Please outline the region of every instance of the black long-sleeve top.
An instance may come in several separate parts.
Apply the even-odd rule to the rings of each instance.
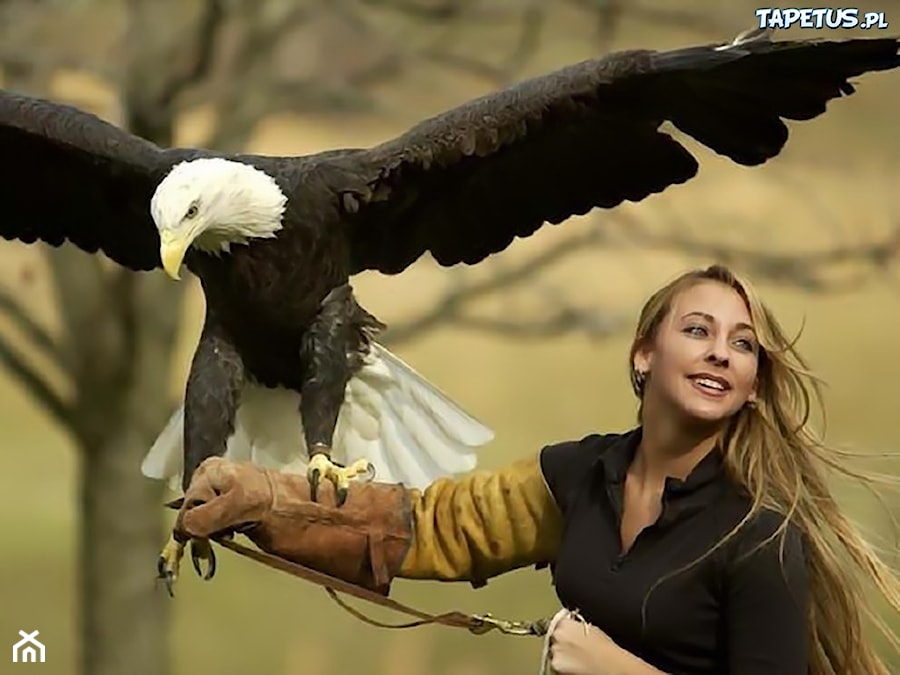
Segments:
[[[718,452],[709,453],[683,482],[671,477],[665,485],[662,514],[655,524],[641,532],[625,556],[621,554],[620,529],[625,475],[640,439],[640,428],[625,434],[593,435],[578,441],[549,446],[541,452],[541,468],[554,498],[562,512],[565,528],[552,570],[558,598],[568,609],[575,609],[620,645],[660,670],[670,674],[798,675],[807,673],[809,643],[807,623],[808,579],[801,536],[796,528],[789,525],[782,550],[780,537],[769,539],[782,523],[782,517],[767,510],[743,527],[732,540],[684,572],[670,576],[708,551],[748,513],[750,502],[726,476]]]

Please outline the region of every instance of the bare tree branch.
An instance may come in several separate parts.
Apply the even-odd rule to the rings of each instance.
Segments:
[[[172,73],[168,81],[160,93],[160,103],[167,106],[175,104],[176,99],[188,88],[200,82],[208,76],[214,64],[214,57],[217,40],[226,17],[224,0],[205,0],[203,7],[203,12],[194,31],[191,42],[194,46],[193,55],[187,68],[181,73]]]
[[[455,70],[487,80],[496,86],[506,85],[524,68],[528,60],[539,48],[541,32],[545,22],[546,6],[534,0],[528,0],[524,6],[517,4],[513,10],[491,5],[490,18],[507,22],[517,17],[520,27],[513,49],[502,65],[494,65],[468,54],[461,55],[452,51],[466,31],[476,24],[482,24],[488,18],[479,6],[467,6],[447,21],[442,35],[423,48],[411,51],[405,56],[409,62],[422,61]]]
[[[416,316],[391,324],[382,336],[386,345],[411,341],[434,329],[448,325],[510,337],[541,338],[581,331],[595,337],[605,337],[626,324],[624,319],[606,310],[582,310],[563,306],[558,298],[547,304],[556,310],[545,316],[531,320],[506,316],[500,319],[473,317],[465,313],[471,304],[487,296],[534,283],[540,274],[573,254],[595,249],[607,251],[624,247],[675,252],[688,256],[706,258],[742,267],[759,279],[789,284],[810,292],[833,292],[853,289],[871,279],[872,272],[882,270],[900,254],[900,227],[880,240],[853,246],[841,245],[815,252],[772,252],[766,249],[755,249],[698,240],[680,234],[675,226],[652,232],[641,220],[623,212],[602,214],[602,223],[596,222],[581,232],[562,238],[521,262],[496,270],[495,274],[470,283],[460,279],[434,301],[429,309]],[[829,280],[824,276],[838,266],[850,263],[861,265],[852,278],[840,280]]]
[[[540,6],[531,1],[521,14],[521,32],[511,56],[503,66],[495,66],[472,57],[453,53],[448,49],[468,26],[463,12],[454,13],[452,22],[443,22],[438,29],[442,34],[420,47],[410,47],[415,41],[395,36],[389,41],[359,13],[359,3],[341,2],[325,5],[324,9],[373,40],[388,48],[383,56],[368,61],[361,67],[345,74],[340,84],[326,82],[316,76],[293,82],[286,83],[273,74],[270,64],[274,50],[287,35],[316,15],[307,5],[294,6],[278,17],[278,21],[268,20],[245,5],[240,16],[241,42],[229,71],[230,86],[213,99],[218,118],[215,128],[205,145],[230,150],[243,146],[263,117],[283,111],[296,113],[332,110],[375,112],[378,106],[367,91],[381,83],[400,77],[408,64],[426,62],[482,78],[499,85],[508,82],[537,48],[544,15]],[[375,2],[374,6],[398,8],[394,5]],[[507,11],[507,18],[515,15]]]
[[[212,95],[212,102],[217,112],[217,119],[215,129],[204,145],[226,151],[233,151],[244,146],[259,122],[266,115],[277,113],[285,109],[288,101],[303,101],[302,93],[295,91],[296,98],[284,96],[290,90],[274,80],[271,71],[271,63],[274,52],[284,36],[304,23],[311,17],[310,8],[301,4],[290,7],[274,21],[264,15],[249,2],[238,6],[236,10],[237,19],[242,28],[237,49],[229,68],[229,86]]]
[[[66,361],[63,350],[47,330],[36,321],[14,295],[4,289],[0,289],[0,313],[8,319],[23,335],[30,343],[36,347],[64,372],[69,372],[69,365]]]
[[[670,227],[660,231],[652,231],[639,219],[624,211],[615,216],[624,226],[632,242],[638,243],[642,248],[681,252],[685,255],[715,259],[727,264],[739,265],[758,277],[775,282],[784,282],[811,292],[844,291],[853,289],[870,279],[872,273],[884,270],[890,262],[900,256],[900,225],[881,239],[854,245],[842,244],[818,251],[786,252],[773,252],[769,249],[756,249],[699,240],[681,234],[682,228]],[[850,263],[862,265],[852,280],[830,281],[822,276],[837,267]]]
[[[656,7],[634,3],[626,3],[622,0],[617,0],[629,18],[648,23],[688,29],[716,35],[728,36],[727,32],[731,27],[714,17],[714,13],[707,10],[688,10],[670,6],[662,7]]]
[[[513,317],[504,317],[500,318],[460,315],[446,318],[445,325],[492,334],[500,337],[520,339],[544,339],[558,337],[576,332],[585,334],[593,338],[605,338],[616,334],[629,324],[629,318],[623,314],[600,311],[580,310],[573,308],[561,308],[546,316],[530,320]]]
[[[61,55],[45,51],[23,49],[15,45],[0,43],[0,64],[5,68],[27,69],[42,72],[46,72],[63,69],[93,73],[105,79],[112,79],[116,77],[118,71],[104,62],[91,59]]]
[[[39,372],[26,362],[22,355],[15,350],[1,334],[0,336],[0,363],[21,386],[64,428],[70,428],[73,420],[72,409],[68,403],[62,398]]]
[[[496,274],[473,282],[463,282],[452,285],[450,289],[431,304],[431,308],[415,318],[402,322],[395,322],[385,330],[381,339],[392,344],[408,341],[443,324],[457,320],[466,306],[493,293],[506,290],[518,284],[527,282],[558,261],[590,244],[595,238],[604,236],[602,228],[591,228],[588,232],[566,238],[553,244],[522,262],[513,266],[498,270]]]
[[[466,3],[462,0],[359,0],[359,4],[382,9],[386,9],[398,12],[419,20],[439,22],[444,22],[458,18],[461,13],[465,11]]]
[[[654,6],[632,0],[567,0],[570,4],[594,14],[600,21],[603,33],[618,29],[620,22],[626,16],[635,20],[650,24],[663,25],[673,28],[686,28],[691,30],[723,36],[732,28],[726,25],[708,10],[701,10],[680,8],[674,3],[670,6]]]

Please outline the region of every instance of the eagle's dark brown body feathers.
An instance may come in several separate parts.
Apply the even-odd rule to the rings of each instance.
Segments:
[[[403,134],[374,148],[337,150],[297,159],[242,155],[231,158],[257,167],[276,180],[288,202],[276,237],[254,240],[218,257],[192,249],[183,260],[201,279],[207,301],[207,320],[189,377],[185,405],[185,485],[202,457],[223,453],[245,379],[288,386],[302,393],[302,416],[308,445],[329,445],[347,382],[379,323],[357,305],[346,285],[351,276],[367,269],[395,275],[429,252],[440,265],[473,264],[536,232],[544,223],[560,223],[574,215],[641,199],[695,177],[699,164],[689,151],[658,127],[667,120],[715,152],[751,167],[778,155],[789,135],[783,119],[807,120],[824,112],[828,100],[853,92],[848,80],[869,71],[894,69],[900,64],[896,38],[831,42],[773,42],[755,40],[721,49],[714,45],[659,52],[639,49],[577,64],[481,98],[420,123]],[[3,210],[0,237],[58,245],[67,240],[89,252],[101,251],[120,264],[138,271],[161,267],[160,224],[151,217],[149,205],[160,183],[179,162],[217,155],[200,149],[161,149],[76,109],[9,93],[0,93],[0,198]],[[185,224],[166,223],[168,237]]]

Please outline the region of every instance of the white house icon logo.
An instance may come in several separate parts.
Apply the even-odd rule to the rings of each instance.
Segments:
[[[36,630],[31,633],[19,630],[19,634],[22,638],[20,641],[13,645],[12,656],[13,663],[21,662],[24,663],[29,662],[33,663],[38,662],[45,663],[45,646],[35,638],[40,632]]]

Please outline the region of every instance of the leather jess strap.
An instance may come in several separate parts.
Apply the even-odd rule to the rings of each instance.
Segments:
[[[434,624],[465,629],[478,636],[496,630],[504,634],[543,637],[549,628],[549,619],[542,619],[532,622],[512,621],[494,618],[490,614],[476,615],[456,611],[440,614],[429,614],[364,588],[257,549],[245,546],[236,542],[231,538],[213,538],[216,543],[238,554],[323,587],[332,599],[340,606],[362,622],[381,628],[399,629]],[[388,624],[370,618],[348,604],[338,596],[339,592],[415,617],[415,621],[398,624]]]

